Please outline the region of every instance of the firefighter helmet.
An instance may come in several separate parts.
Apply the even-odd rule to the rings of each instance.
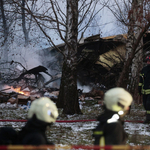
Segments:
[[[122,111],[120,110],[126,111],[131,104],[132,102],[132,98],[131,94],[124,89],[119,87],[115,87],[117,88],[113,88],[107,91],[104,96],[104,104],[105,104],[107,109],[113,111],[117,112]]]
[[[31,104],[31,106],[28,112],[28,117],[29,119],[33,117],[34,113],[36,115],[37,119],[39,119],[40,120],[48,123],[55,122],[58,116],[58,110],[54,102],[49,99],[50,98],[45,97],[41,97],[41,98],[34,100]]]
[[[146,57],[146,61],[150,61],[150,55]]]

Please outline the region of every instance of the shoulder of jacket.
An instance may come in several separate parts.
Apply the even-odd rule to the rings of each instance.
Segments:
[[[147,71],[150,67],[150,66],[146,66],[142,68],[141,72],[143,72]]]

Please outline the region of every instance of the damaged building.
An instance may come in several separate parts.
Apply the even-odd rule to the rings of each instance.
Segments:
[[[78,68],[78,82],[82,85],[89,85],[94,84],[94,85],[98,83],[104,85],[109,88],[115,86],[117,80],[119,76],[119,74],[122,70],[124,60],[126,51],[125,49],[125,45],[127,37],[127,36],[128,35],[124,34],[122,35],[110,36],[108,37],[100,38],[100,35],[97,35],[86,38],[81,40],[78,45],[78,54],[77,54],[79,59]],[[54,70],[57,70],[59,74],[60,73],[63,60],[61,53],[60,53],[54,48],[47,48],[41,53],[45,53],[50,52],[48,57],[54,57],[55,59],[55,64],[54,61],[50,62],[49,60],[49,65],[48,67]],[[147,32],[143,38],[144,48],[144,53],[149,50],[149,46],[150,46],[149,42],[150,38],[150,32]],[[62,50],[63,50],[65,44],[61,44],[57,47]]]
[[[100,35],[92,36],[81,40],[78,45],[78,50],[77,54],[79,62],[77,67],[78,73],[77,75],[78,79],[78,83],[82,86],[98,87],[105,89],[110,88],[115,86],[123,66],[126,51],[125,47],[127,36],[126,34],[122,35],[119,35],[100,38]],[[43,50],[38,52],[38,54],[41,58],[43,66],[38,66],[29,70],[25,70],[22,66],[17,73],[13,70],[14,75],[18,74],[18,77],[14,79],[18,82],[23,78],[24,80],[28,81],[28,83],[21,85],[21,90],[27,86],[29,89],[30,95],[37,96],[41,96],[36,93],[43,95],[44,91],[33,92],[33,95],[31,91],[35,91],[31,87],[31,82],[35,82],[35,78],[30,78],[35,75],[39,76],[41,72],[48,74],[50,80],[43,82],[41,87],[43,86],[51,87],[58,90],[59,89],[63,60],[63,55],[54,48],[47,48]],[[149,44],[150,36],[150,32],[147,32],[143,38],[144,48],[144,54],[149,52],[150,42]],[[19,97],[17,93],[15,99],[11,99],[12,95],[8,94],[7,100],[21,102],[22,98],[25,102],[32,99],[29,97],[25,98]],[[64,43],[56,46],[63,51],[64,48]],[[94,89],[92,89],[90,95],[91,97],[92,93],[96,96]],[[32,75],[26,78],[26,74]],[[23,69],[26,72],[21,73]],[[1,92],[2,98],[4,93]],[[48,92],[52,92],[51,88]],[[11,62],[11,65],[15,63]],[[19,64],[16,63],[18,67]],[[141,60],[142,61],[145,59]]]
[[[125,47],[127,36],[126,34],[122,35],[111,36],[102,38],[101,39],[99,34],[97,35],[85,38],[80,41],[78,45],[78,49],[77,56],[79,61],[78,62],[77,71],[78,69],[78,82],[81,86],[86,85],[91,86],[91,87],[98,84],[100,85],[104,85],[106,88],[110,88],[115,86],[116,82],[118,79],[119,75],[122,70],[124,60],[126,51]],[[38,54],[41,58],[41,62],[46,69],[48,69],[45,73],[49,75],[48,77],[48,81],[44,81],[41,86],[50,86],[55,88],[59,88],[63,61],[63,57],[61,53],[56,50],[57,49],[50,47],[52,48],[47,48],[39,51]],[[149,50],[149,46],[150,32],[147,32],[144,37],[143,39],[144,47],[144,53]],[[21,73],[20,71],[20,75],[15,79],[21,79],[22,77],[26,80],[28,80],[25,75],[28,74],[36,74],[30,72],[40,67],[38,66],[34,68],[31,68],[31,70],[25,70],[25,72]],[[56,46],[63,51],[64,47],[64,44],[61,44]],[[38,72],[38,76],[40,76],[42,71],[40,69],[40,72]],[[31,80],[29,80],[29,85],[31,82]],[[144,44],[147,43],[146,45]],[[17,74],[19,73],[14,73]],[[34,78],[33,81],[34,83]]]

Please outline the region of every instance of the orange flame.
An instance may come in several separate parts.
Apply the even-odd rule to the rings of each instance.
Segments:
[[[27,92],[21,91],[21,87],[19,87],[15,88],[11,87],[12,90],[16,92],[24,95],[29,96],[29,92]]]

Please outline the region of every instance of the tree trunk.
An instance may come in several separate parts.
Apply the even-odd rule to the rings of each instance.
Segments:
[[[125,62],[123,70],[120,76],[118,81],[117,86],[120,86],[126,89],[132,93],[135,100],[137,98],[136,96],[138,92],[138,85],[139,71],[141,68],[142,67],[143,53],[142,48],[140,51],[139,49],[142,45],[143,38],[140,38],[140,41],[139,38],[139,37],[142,32],[142,24],[141,24],[143,17],[142,13],[143,11],[143,7],[142,0],[133,0],[132,3],[132,7],[130,12],[129,13],[129,18],[128,35],[126,45],[126,62]],[[138,46],[137,43],[138,39],[139,40]]]
[[[25,45],[29,45],[28,44],[29,39],[28,41],[29,37],[28,39],[28,33],[26,27],[25,14],[25,8],[24,10],[25,6],[25,0],[22,0],[22,8],[21,6],[22,14],[22,26],[25,39]]]
[[[141,49],[141,48],[143,44],[143,39],[142,37],[137,48],[136,49],[135,55],[132,62],[131,71],[131,80],[133,81],[131,85],[130,83],[131,88],[130,91],[133,95],[133,97],[136,101],[138,98],[138,89],[139,75],[141,68],[142,70],[143,62],[143,49]],[[134,9],[133,7],[134,11],[132,12],[134,12],[135,22],[134,35],[135,41],[136,41],[139,35],[142,31],[142,27],[143,13],[143,0],[136,0],[136,1],[134,0]]]
[[[77,113],[77,114],[81,113],[79,106],[78,98],[77,85],[77,73],[76,64],[73,68],[72,65],[70,68],[70,62],[68,65],[68,60],[66,61],[64,61],[63,66],[61,82],[60,88],[59,99],[59,103],[57,103],[57,106],[62,108],[63,106],[63,113],[65,114],[69,114],[71,115]]]
[[[2,56],[4,62],[5,60],[7,63],[8,59],[8,53],[9,49],[8,45],[8,41],[7,37],[8,39],[8,34],[9,32],[7,24],[5,15],[4,4],[3,0],[0,0],[0,7],[2,16],[3,26],[4,40],[3,44],[4,46],[3,58]]]
[[[78,1],[76,0],[67,0],[67,15],[66,26],[67,24],[66,31],[66,39],[65,52],[65,56],[62,71],[62,76],[61,80],[60,91],[58,99],[57,106],[58,108],[62,107],[63,109],[63,113],[72,115],[77,113],[77,114],[81,113],[81,111],[79,107],[78,99],[77,84],[77,45],[78,27]]]

